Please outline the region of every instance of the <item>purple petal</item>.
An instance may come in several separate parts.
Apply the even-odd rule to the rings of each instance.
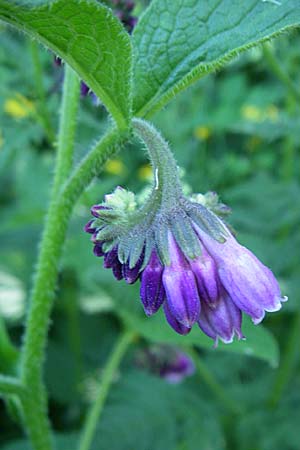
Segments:
[[[121,280],[123,277],[122,269],[122,265],[119,260],[118,257],[118,249],[116,245],[112,250],[105,254],[104,259],[104,267],[107,268],[112,268],[113,273],[115,277],[117,280]]]
[[[91,209],[91,213],[94,217],[99,218],[100,216],[99,212],[102,210],[112,209],[110,208],[109,208],[103,205],[93,205]]]
[[[202,248],[202,252],[201,256],[195,259],[189,261],[191,267],[196,278],[199,293],[201,298],[208,303],[212,303],[216,302],[219,297],[219,291],[220,289],[216,264],[208,253],[205,248]]]
[[[95,256],[100,257],[104,256],[105,254],[102,249],[102,243],[97,243],[94,247],[93,251],[95,255]]]
[[[163,283],[166,293],[168,306],[174,317],[183,325],[187,327],[190,327],[198,320],[200,312],[200,301],[195,277],[187,261],[175,241],[171,233],[168,234],[169,249],[171,264],[165,267],[163,273]]]
[[[125,280],[128,284],[132,284],[135,283],[139,276],[141,267],[143,263],[144,259],[144,248],[142,252],[142,253],[134,267],[130,269],[129,265],[129,261],[128,261],[124,264],[122,269],[123,271],[123,276]]]
[[[96,229],[93,225],[95,221],[95,219],[93,219],[89,221],[84,227],[84,231],[91,234],[95,232],[96,230]]]
[[[118,261],[116,261],[112,267],[112,270],[114,275],[117,280],[119,280],[123,279],[123,275],[122,264]]]
[[[185,378],[194,374],[195,372],[195,366],[193,360],[186,354],[180,351],[176,351],[173,357],[161,368],[160,372],[160,376],[172,384],[176,384],[181,382]]]
[[[281,309],[281,302],[287,300],[287,298],[282,298],[278,283],[270,269],[264,265],[246,248],[242,246],[235,240],[233,236],[229,236],[225,243],[219,243],[213,239],[197,227],[197,231],[204,245],[217,264],[218,272],[221,282],[236,306],[252,317],[253,322],[256,324],[262,320],[266,311],[271,312]]]
[[[84,97],[88,95],[89,91],[89,88],[82,80],[80,86],[80,90],[81,96],[83,96]]]
[[[163,304],[164,311],[167,321],[172,328],[178,333],[182,335],[186,335],[187,334],[191,331],[191,327],[187,327],[180,323],[174,316],[170,310],[168,305],[166,301]]]
[[[145,313],[149,316],[155,313],[159,309],[165,298],[165,291],[162,283],[162,279],[163,267],[160,262],[159,258],[157,256],[155,251],[153,250],[148,264],[142,273],[141,278],[141,283],[140,294],[144,309]]]
[[[113,266],[116,262],[117,260],[119,263],[118,256],[118,249],[116,245],[114,248],[104,255],[104,267],[107,268],[112,268]]]
[[[240,310],[225,292],[219,299],[217,303],[209,305],[209,304],[203,302],[198,324],[203,332],[215,340],[216,346],[219,337],[224,343],[232,343],[235,333],[240,340],[243,336],[241,329],[242,315]]]

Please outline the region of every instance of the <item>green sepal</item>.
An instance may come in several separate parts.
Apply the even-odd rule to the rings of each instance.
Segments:
[[[111,240],[113,241],[107,241],[102,243],[102,248],[103,252],[107,253],[108,252],[112,250],[114,246],[115,247],[117,245],[117,241],[115,240]]]
[[[159,220],[154,229],[156,246],[158,254],[159,257],[163,265],[170,265],[171,261],[170,262],[170,257],[168,249],[168,237],[169,227],[167,223],[165,221],[161,220],[160,222]]]
[[[158,253],[154,241],[153,234],[151,233],[152,234],[148,233],[150,234],[146,237],[145,244],[145,248],[143,264],[142,263],[141,271],[144,270],[144,269],[147,265],[151,256],[152,251],[156,249],[156,253]]]
[[[195,231],[192,227],[191,222],[189,218],[184,212],[171,219],[171,230],[181,250],[187,258],[193,259],[201,255],[201,250],[200,243]]]
[[[130,250],[129,261],[129,268],[131,269],[135,266],[141,255],[144,247],[145,245],[145,236],[143,235],[137,235]],[[138,234],[138,229],[137,232]]]
[[[206,208],[200,204],[194,205],[190,203],[187,208],[188,214],[192,220],[197,225],[206,233],[212,237],[217,241],[221,243],[224,243],[229,235],[229,233],[225,227],[225,226],[217,216]]]
[[[100,211],[99,212],[99,220],[101,220],[104,222],[110,222],[114,220],[118,220],[118,219],[122,218],[123,214],[121,215],[119,211],[114,209],[104,209]]]
[[[118,233],[117,227],[113,226],[105,226],[105,227],[98,231],[97,235],[96,237],[97,241],[111,241],[117,237]]]
[[[121,263],[124,264],[126,263],[129,257],[131,246],[130,237],[129,240],[126,234],[120,238],[118,245],[118,258]]]

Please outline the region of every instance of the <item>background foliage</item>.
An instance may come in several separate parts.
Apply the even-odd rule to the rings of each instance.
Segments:
[[[94,449],[191,450],[269,450],[273,449],[292,450],[299,448],[297,425],[299,421],[299,339],[300,275],[299,142],[299,102],[275,76],[262,48],[257,48],[241,56],[226,68],[200,81],[153,118],[173,147],[178,162],[185,170],[184,180],[196,193],[214,189],[233,210],[231,221],[241,242],[252,249],[274,271],[290,300],[280,313],[268,316],[264,322],[266,329],[246,326],[248,341],[214,350],[208,340],[196,328],[185,342],[166,327],[160,318],[145,319],[139,302],[138,287],[115,281],[112,276],[93,255],[90,242],[81,229],[89,218],[89,206],[99,201],[118,184],[137,192],[145,186],[151,173],[145,155],[134,141],[106,166],[105,172],[82,196],[71,221],[60,276],[47,356],[45,373],[50,396],[50,417],[56,431],[58,448],[74,448],[86,409],[101,378],[101,371],[121,328],[121,319],[134,324],[140,336],[135,342],[122,364],[107,402],[94,444]],[[57,126],[63,69],[54,66],[52,53],[39,49],[38,56],[42,65],[49,121],[46,125],[33,70],[31,44],[21,35],[2,27],[0,55],[1,71],[0,100],[0,314],[16,347],[20,345],[28,295],[51,181],[55,151],[49,141],[49,135]],[[234,405],[229,405],[206,380],[203,371],[175,386],[137,366],[137,352],[150,345],[151,341],[177,344],[201,344],[199,355]],[[94,106],[91,97],[81,98],[79,127],[76,139],[76,160],[84,155],[89,144],[107,124],[107,114],[101,105]],[[274,42],[273,49],[283,68],[299,87],[300,34],[293,32]],[[3,401],[0,407],[1,446],[6,450],[27,450],[21,433],[15,426],[13,412],[5,410]],[[0,325],[0,369],[9,372],[8,362],[16,359],[15,349],[8,348]]]

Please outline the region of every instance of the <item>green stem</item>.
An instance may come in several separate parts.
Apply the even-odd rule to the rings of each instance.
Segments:
[[[19,380],[13,377],[2,375],[0,375],[0,395],[3,394],[12,394],[21,397],[25,394],[26,391],[24,387],[20,382]]]
[[[272,409],[275,409],[281,398],[285,388],[289,381],[294,368],[295,360],[299,352],[300,328],[300,312],[297,312],[292,324],[289,335],[286,341],[287,343],[286,347],[283,354],[282,361],[278,369],[270,395],[267,402],[268,406]]]
[[[79,446],[79,450],[89,450],[92,443],[93,439],[101,413],[116,371],[128,347],[136,335],[132,331],[127,330],[121,335],[114,348],[104,369],[102,377],[102,381],[97,394],[95,401],[88,414]]]
[[[115,155],[121,146],[129,137],[129,131],[124,131],[122,132],[115,128],[111,128],[101,140],[94,147],[83,160],[70,177],[66,183],[60,196],[62,202],[64,198],[68,202],[70,201],[75,203],[79,197],[95,176],[99,174],[107,160]]]
[[[27,321],[23,352],[22,367],[22,380],[29,392],[23,404],[25,422],[33,445],[36,450],[52,450],[50,428],[47,417],[47,401],[42,378],[42,372],[49,322],[57,279],[59,264],[68,224],[75,202],[112,153],[116,151],[117,145],[121,143],[124,138],[124,134],[120,135],[117,129],[111,129],[86,157],[78,167],[59,196],[51,200],[49,208],[39,254]]]
[[[182,193],[181,183],[180,183],[177,165],[174,157],[167,143],[153,125],[143,119],[134,118],[132,121],[133,128],[138,137],[144,142],[152,164],[155,177],[155,190],[161,193],[162,201],[167,203],[171,199],[170,205],[174,205],[173,199]]]
[[[82,349],[81,340],[80,323],[79,300],[79,288],[75,270],[69,269],[64,269],[62,273],[62,277],[60,289],[61,289],[60,302],[61,303],[66,316],[66,326],[68,337],[69,348],[74,358],[74,372],[76,383],[78,387],[83,378],[83,372]]]
[[[0,316],[0,370],[6,373],[11,373],[15,371],[19,355],[19,353],[15,346],[11,342],[5,326],[4,320]]]
[[[240,405],[235,402],[226,392],[224,389],[218,382],[214,376],[207,367],[201,359],[200,355],[192,348],[185,348],[185,350],[193,359],[197,369],[198,373],[201,378],[206,384],[215,396],[224,407],[227,410],[234,415],[239,414],[242,412]]]
[[[268,44],[264,44],[263,47],[263,52],[265,59],[268,63],[269,67],[274,74],[286,87],[291,94],[292,96],[296,98],[299,103],[300,101],[300,93],[294,83],[290,78],[289,76],[281,66],[274,55]]]
[[[39,118],[44,129],[48,140],[52,144],[55,140],[55,133],[53,129],[49,112],[47,106],[46,98],[46,94],[43,81],[43,70],[39,54],[39,49],[38,44],[34,41],[30,39],[29,44],[33,65],[34,83],[38,99],[38,108]]]
[[[75,135],[76,130],[80,88],[80,81],[77,74],[66,64],[65,67],[65,73],[64,80],[62,101],[60,115],[60,119],[58,141],[57,156],[56,169],[54,181],[54,195],[56,195],[69,175],[73,164],[73,159]]]

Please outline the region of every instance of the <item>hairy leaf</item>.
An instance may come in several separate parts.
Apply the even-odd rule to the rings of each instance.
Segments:
[[[300,5],[298,0],[249,0],[245,1],[233,0],[153,0],[150,6],[135,29],[134,36],[134,48],[136,59],[134,70],[135,86],[134,110],[136,115],[147,116],[158,110],[179,92],[184,89],[204,75],[218,68],[237,54],[291,27],[298,25],[300,21]]]
[[[0,18],[22,30],[48,47],[70,65],[103,102],[117,122],[122,127],[127,125],[131,111],[131,51],[130,38],[118,20],[107,7],[101,5],[94,0],[57,0],[53,2],[39,2],[38,6],[30,6],[20,2],[11,2],[4,0],[0,0]]]

